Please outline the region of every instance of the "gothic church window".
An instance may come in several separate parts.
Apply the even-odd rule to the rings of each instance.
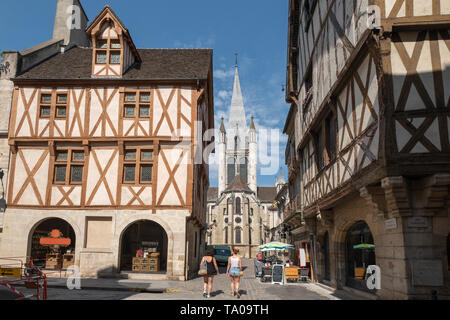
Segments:
[[[227,183],[230,184],[234,178],[236,174],[235,169],[235,163],[234,158],[230,157],[227,162],[227,175],[228,179]]]
[[[242,158],[240,158],[239,163],[239,174],[242,179],[245,183],[248,183],[248,161],[246,157]]]
[[[242,231],[241,228],[237,227],[236,229],[235,227],[235,243],[237,244],[241,244],[242,242],[241,235]]]
[[[241,200],[238,196],[236,199],[236,204],[235,202],[236,207],[235,210],[235,214],[241,214]]]

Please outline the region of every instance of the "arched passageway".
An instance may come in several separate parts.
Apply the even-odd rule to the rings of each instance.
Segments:
[[[123,233],[121,238],[120,253],[120,271],[133,271],[133,258],[136,257],[138,250],[142,250],[142,254],[150,256],[153,253],[159,253],[159,264],[157,272],[161,272],[165,273],[167,269],[167,262],[168,240],[167,234],[162,226],[155,222],[147,220],[140,220],[129,225]],[[151,270],[142,270],[136,272],[146,272]]]
[[[48,269],[66,269],[75,263],[75,251],[76,239],[74,230],[68,222],[59,218],[51,218],[40,222],[34,227],[30,235],[30,243],[29,254],[37,266]],[[41,244],[41,238],[48,239],[45,243],[48,244]],[[57,244],[64,242],[65,244],[61,245]],[[62,237],[63,241],[59,241]]]
[[[367,287],[365,278],[367,267],[376,263],[374,239],[367,223],[363,221],[358,221],[347,232],[345,243],[345,248],[346,280],[346,285],[353,288],[363,290],[369,290]]]

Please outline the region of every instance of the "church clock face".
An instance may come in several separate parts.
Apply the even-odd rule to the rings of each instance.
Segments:
[[[229,219],[227,218],[225,218],[224,221],[226,224],[228,223]]]
[[[235,220],[236,223],[241,223],[241,221],[242,221],[240,217],[236,217]]]

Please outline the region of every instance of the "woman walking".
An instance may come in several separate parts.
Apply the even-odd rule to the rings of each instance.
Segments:
[[[240,282],[240,278],[242,270],[242,266],[241,257],[237,254],[239,253],[239,249],[237,248],[233,248],[233,255],[228,259],[227,274],[231,279],[231,294],[232,296],[236,295],[238,299],[239,298],[240,298],[239,288]]]
[[[206,263],[206,275],[202,276],[204,277],[203,292],[203,296],[206,298],[210,298],[210,296],[212,288],[214,275],[215,275],[219,274],[219,270],[217,265],[216,260],[214,257],[214,252],[213,250],[209,250],[206,252],[206,256],[203,257],[200,264],[200,268],[201,270],[203,264]]]

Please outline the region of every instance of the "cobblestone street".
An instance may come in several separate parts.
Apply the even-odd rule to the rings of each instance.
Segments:
[[[124,286],[116,290],[111,284],[119,282],[113,279],[81,280],[81,290],[70,290],[65,287],[66,279],[49,279],[48,300],[206,300],[202,295],[203,277],[198,277],[185,282],[173,281],[150,281],[152,282],[124,280],[118,281]],[[282,285],[267,283],[261,283],[259,279],[254,277],[253,260],[243,260],[244,275],[241,280],[240,292],[241,296],[240,300],[333,300],[356,299],[342,293],[338,295],[311,283],[288,283]],[[219,267],[220,275],[216,276],[214,281],[210,300],[239,300],[231,295],[230,281],[226,274],[226,267]],[[139,292],[139,289],[133,289],[133,285],[137,287],[162,288],[162,293]],[[0,288],[0,299],[14,299],[14,294],[5,288]],[[33,292],[18,285],[17,289],[27,295]]]

